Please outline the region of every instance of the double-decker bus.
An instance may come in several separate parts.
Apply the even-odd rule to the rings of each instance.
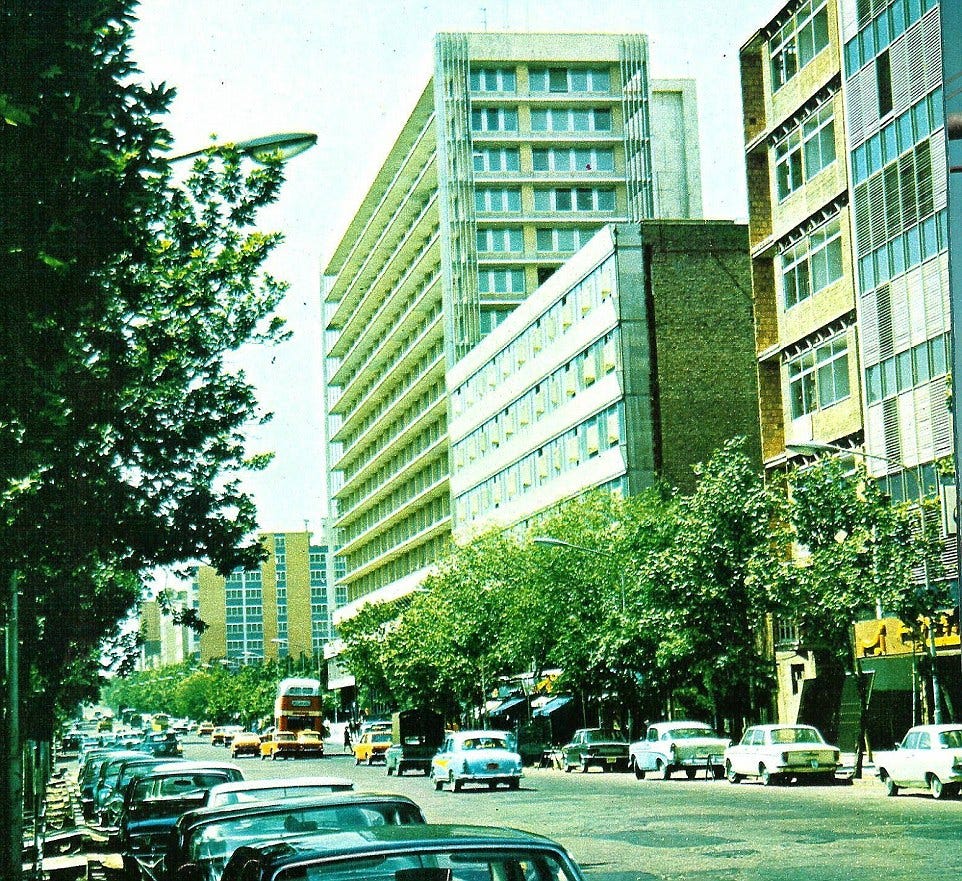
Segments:
[[[322,721],[322,708],[321,685],[320,680],[309,678],[286,678],[279,683],[277,697],[275,703],[275,724],[278,731],[298,732],[306,729],[321,731]]]

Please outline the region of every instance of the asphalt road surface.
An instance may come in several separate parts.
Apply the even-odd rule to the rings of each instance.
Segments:
[[[632,775],[592,771],[586,774],[527,768],[519,792],[470,787],[455,795],[448,787],[439,793],[422,775],[386,776],[383,765],[359,766],[339,749],[324,758],[273,762],[247,758],[236,760],[249,779],[315,774],[351,777],[359,790],[400,793],[418,802],[431,822],[465,822],[517,827],[548,836],[565,845],[593,881],[861,881],[872,878],[887,881],[946,881],[962,877],[962,799],[935,802],[927,793],[912,790],[890,799],[874,776],[848,785],[764,787],[751,781],[734,786],[725,781],[673,779],[636,781]],[[230,758],[226,750],[188,739],[184,746],[186,758]]]

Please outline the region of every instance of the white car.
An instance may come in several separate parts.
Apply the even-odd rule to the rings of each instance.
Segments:
[[[437,790],[441,790],[445,782],[449,783],[455,793],[466,783],[486,784],[492,791],[500,783],[505,783],[509,789],[518,789],[522,772],[522,758],[514,748],[511,734],[505,731],[487,730],[470,730],[449,733],[441,747],[432,760],[430,774]]]
[[[706,723],[691,721],[667,721],[651,724],[644,739],[632,743],[629,747],[629,769],[633,771],[637,779],[643,779],[650,771],[667,780],[676,770],[684,770],[689,780],[693,779],[700,768],[718,779],[724,775],[723,753],[731,744],[731,740],[720,736]]]
[[[900,788],[928,788],[936,799],[958,795],[962,786],[962,725],[954,724],[939,725],[920,725],[909,729],[900,745],[894,751],[876,751],[873,757],[879,779],[884,783],[888,796],[896,796]]]
[[[350,791],[354,789],[354,782],[349,778],[321,776],[303,776],[305,777],[273,778],[257,780],[247,780],[221,784],[210,789],[205,806],[212,807],[268,800],[290,799]]]
[[[727,748],[724,754],[725,773],[730,783],[737,783],[746,777],[759,777],[765,785],[771,785],[794,778],[806,777],[813,782],[831,782],[839,765],[839,748],[826,742],[818,729],[807,725],[786,725],[768,724],[749,727],[740,742]]]

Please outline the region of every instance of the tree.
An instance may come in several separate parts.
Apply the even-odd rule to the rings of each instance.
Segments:
[[[679,499],[674,539],[660,557],[651,576],[652,596],[663,631],[657,651],[660,667],[673,673],[674,684],[697,682],[717,725],[726,718],[737,728],[769,705],[772,682],[772,661],[766,650],[766,615],[772,606],[768,582],[755,576],[780,554],[778,542],[772,540],[779,520],[777,503],[765,487],[759,473],[743,451],[741,440],[728,441],[706,464],[697,466],[698,483],[692,496]]]
[[[795,564],[782,566],[780,578],[773,579],[780,613],[798,623],[800,643],[814,652],[821,676],[841,678],[847,674],[853,676],[858,691],[860,712],[856,774],[860,774],[867,699],[865,681],[858,668],[852,637],[854,623],[861,614],[872,614],[878,605],[906,622],[916,622],[922,614],[931,612],[933,600],[913,581],[912,570],[933,553],[915,527],[916,516],[906,507],[893,506],[876,481],[869,479],[863,467],[827,457],[790,474],[788,518],[801,553]]]
[[[136,601],[145,569],[201,557],[224,571],[253,560],[259,548],[245,538],[255,527],[254,505],[238,484],[238,472],[266,462],[246,455],[242,428],[258,415],[252,387],[224,356],[247,342],[281,339],[281,322],[270,318],[284,287],[260,270],[279,237],[251,230],[257,210],[275,199],[282,179],[279,159],[248,173],[234,149],[212,150],[195,162],[183,186],[175,185],[163,153],[170,139],[158,120],[174,94],[167,86],[141,86],[129,53],[133,0],[46,0],[4,6],[0,47],[0,284],[5,318],[0,327],[0,553],[1,613],[8,628],[21,631],[20,687],[24,737],[49,740],[57,704],[72,698],[100,643]],[[16,877],[11,845],[0,875]],[[17,838],[6,803],[0,826]],[[3,762],[8,783],[18,775]]]

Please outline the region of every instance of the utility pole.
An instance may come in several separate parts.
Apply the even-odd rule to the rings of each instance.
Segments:
[[[4,630],[3,708],[0,735],[0,758],[2,762],[0,769],[0,828],[3,839],[0,848],[0,878],[16,881],[22,877],[22,825],[23,821],[22,764],[19,724],[19,574],[16,570],[10,575],[7,600],[7,612]]]

